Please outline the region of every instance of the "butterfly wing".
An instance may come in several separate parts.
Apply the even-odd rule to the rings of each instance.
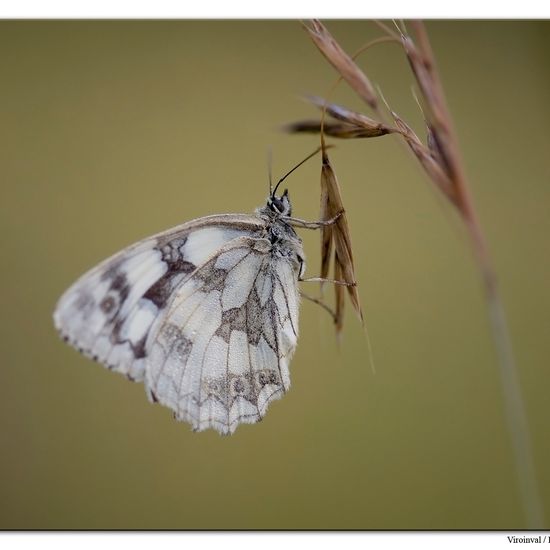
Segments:
[[[182,225],[144,240],[114,255],[84,275],[61,296],[54,313],[55,326],[65,340],[84,354],[133,380],[140,381],[144,379],[148,352],[147,345],[148,334],[154,321],[161,315],[175,289],[186,281],[192,273],[228,242],[240,236],[261,233],[264,223],[255,216],[235,214],[204,217]]]
[[[240,423],[253,423],[263,419],[270,401],[281,397],[290,385],[288,366],[297,342],[299,294],[297,286],[299,270],[289,259],[272,254],[271,241],[261,238],[240,237],[226,244],[218,253],[178,286],[166,310],[151,329],[147,344],[150,350],[145,383],[150,398],[172,408],[177,419],[189,422],[197,432],[211,427],[223,434],[232,433]]]

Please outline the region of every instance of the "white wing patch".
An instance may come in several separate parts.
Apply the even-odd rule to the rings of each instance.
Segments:
[[[248,248],[238,248],[219,254],[215,264],[215,268],[224,269],[228,271],[234,267],[238,263],[248,254]]]
[[[222,306],[224,311],[233,308],[241,307],[249,297],[259,271],[262,260],[261,255],[249,253],[239,261],[228,273],[225,279],[222,295]]]
[[[183,249],[183,254],[189,261],[195,265],[200,266],[211,256],[215,253],[229,240],[236,238],[242,235],[242,231],[228,229],[215,227],[207,227],[205,228],[196,230],[189,234],[187,241]]]

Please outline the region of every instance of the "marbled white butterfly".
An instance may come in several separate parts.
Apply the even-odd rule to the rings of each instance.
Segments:
[[[62,295],[54,314],[55,325],[63,339],[87,356],[134,381],[143,381],[149,398],[172,409],[176,419],[189,422],[197,432],[211,427],[223,434],[232,434],[240,423],[254,423],[262,419],[271,401],[280,398],[290,387],[289,364],[297,343],[300,292],[297,285],[306,269],[302,242],[292,227],[317,228],[335,221],[306,222],[291,217],[291,205],[287,190],[276,196],[277,187],[296,167],[279,181],[263,208],[257,209],[254,215],[226,214],[203,217],[143,240],[119,252],[84,275]]]

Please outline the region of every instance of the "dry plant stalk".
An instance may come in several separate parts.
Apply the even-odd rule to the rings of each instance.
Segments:
[[[478,268],[481,273],[499,366],[507,424],[513,446],[523,508],[530,528],[543,528],[544,521],[532,457],[529,432],[504,312],[498,290],[495,275],[479,220],[475,211],[461,157],[460,150],[426,30],[422,22],[416,21],[410,23],[415,32],[416,43],[401,24],[396,31],[377,21],[386,36],[376,41],[391,40],[401,44],[419,88],[426,121],[427,143],[423,143],[410,126],[396,113],[388,107],[394,126],[388,123],[380,109],[379,97],[369,79],[351,57],[340,46],[324,25],[318,19],[302,24],[310,37],[321,52],[347,83],[372,110],[379,121],[317,97],[308,100],[323,110],[321,119],[301,121],[287,126],[289,132],[319,132],[324,144],[323,134],[346,139],[379,137],[390,133],[399,135],[419,162],[429,179],[458,212],[467,230]],[[334,279],[353,280],[353,260],[346,221],[344,217],[341,224],[322,232],[322,277],[327,275],[333,243],[335,247]],[[340,190],[328,159],[323,153],[321,205],[321,219],[328,219],[341,204]],[[337,329],[341,329],[343,309],[343,288],[336,287]],[[356,287],[348,287],[353,306],[360,312]],[[324,122],[325,115],[335,120]]]

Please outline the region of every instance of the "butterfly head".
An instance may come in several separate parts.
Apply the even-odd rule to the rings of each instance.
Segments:
[[[284,193],[279,197],[276,196],[274,191],[268,198],[266,206],[267,210],[279,216],[291,216],[292,209],[287,189],[285,189]]]
[[[271,159],[269,163],[270,168],[269,173],[269,186],[270,194],[267,201],[266,207],[260,210],[263,214],[267,213],[271,216],[282,217],[290,217],[292,210],[287,188],[279,198],[276,195],[277,190],[282,182],[300,166],[319,152],[322,148],[318,148],[304,159],[296,165],[281,178],[280,178],[274,188],[272,187],[271,172]]]

